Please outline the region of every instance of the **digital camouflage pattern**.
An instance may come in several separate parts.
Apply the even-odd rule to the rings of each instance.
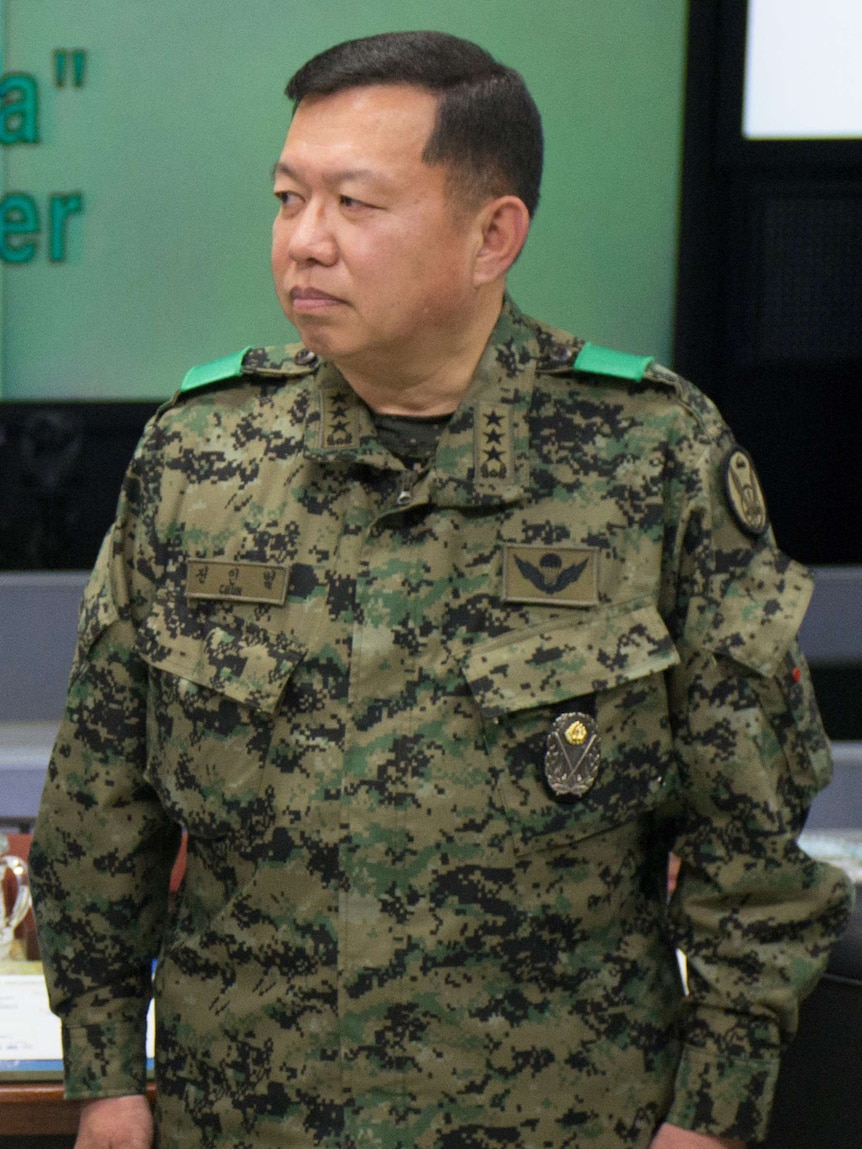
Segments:
[[[176,399],[150,424],[125,482],[118,516],[85,594],[68,704],[48,779],[32,855],[42,946],[54,1007],[64,1020],[68,1092],[77,1098],[140,1091],[144,1082],[143,1030],[152,958],[157,955],[159,1148],[536,1149],[647,1147],[660,1120],[747,1139],[763,1132],[780,1047],[845,921],[849,893],[843,875],[804,856],[795,843],[809,800],[830,776],[829,752],[795,635],[810,595],[810,577],[763,536],[743,529],[725,491],[723,467],[736,445],[710,403],[683,379],[653,365],[640,383],[574,370],[579,342],[525,318],[508,302],[467,396],[444,432],[431,468],[413,474],[376,442],[371,416],[335,369],[296,349],[248,354],[241,378]],[[552,744],[588,787],[578,795],[557,793],[545,773]],[[187,875],[175,908],[166,912],[166,883],[182,826],[188,830]],[[667,907],[664,876],[670,847],[683,859],[678,889]],[[674,946],[687,952],[691,994],[683,997]]]

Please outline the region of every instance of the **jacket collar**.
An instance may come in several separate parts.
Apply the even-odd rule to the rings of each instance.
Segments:
[[[508,296],[464,399],[443,431],[429,477],[429,499],[440,506],[510,505],[523,499],[530,484],[528,414],[537,374],[547,362],[549,348],[558,348],[560,335],[524,316]],[[401,470],[403,466],[377,442],[370,412],[333,365],[324,363],[316,375],[318,403],[312,405],[306,420],[304,453],[308,458],[339,465],[359,463],[381,470]]]

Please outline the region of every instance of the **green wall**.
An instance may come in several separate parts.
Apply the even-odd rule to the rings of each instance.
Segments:
[[[188,367],[250,344],[285,342],[296,337],[275,303],[268,270],[269,231],[274,211],[269,174],[288,126],[289,104],[281,92],[289,75],[309,56],[339,40],[394,28],[434,27],[473,38],[524,74],[546,120],[547,160],[543,199],[527,248],[511,276],[512,291],[525,310],[595,341],[669,358],[673,307],[686,10],[683,0],[380,0],[18,0],[1,0],[3,72],[30,75],[37,85],[39,143],[11,142],[0,148],[0,195],[24,194],[40,213],[41,235],[6,234],[6,251],[20,260],[0,262],[0,396],[6,399],[103,398],[149,399],[171,394]],[[55,229],[55,250],[65,238],[61,261],[51,261],[49,197],[82,194],[82,211],[67,207],[65,225]],[[73,86],[73,57],[67,57],[66,84],[56,87],[55,50],[86,50],[82,86]],[[7,92],[4,121],[7,139],[25,122],[10,113]]]

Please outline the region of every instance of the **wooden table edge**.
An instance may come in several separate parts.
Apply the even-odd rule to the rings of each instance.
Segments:
[[[80,1109],[86,1102],[82,1100],[66,1100],[63,1094],[63,1083],[58,1082],[42,1082],[0,1083],[0,1135],[24,1136],[29,1135],[74,1135],[77,1131]],[[152,1083],[148,1086],[147,1095],[152,1103],[155,1091]]]

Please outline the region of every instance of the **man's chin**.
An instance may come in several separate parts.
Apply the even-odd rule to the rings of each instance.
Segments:
[[[325,324],[319,321],[309,321],[308,317],[288,314],[288,318],[298,332],[301,340],[305,346],[319,355],[323,355],[329,346],[331,341],[327,336]]]
[[[328,330],[324,324],[310,323],[293,321],[298,331],[304,346],[321,358],[333,362],[342,355],[349,353],[344,339],[338,337],[338,333],[333,329]]]

